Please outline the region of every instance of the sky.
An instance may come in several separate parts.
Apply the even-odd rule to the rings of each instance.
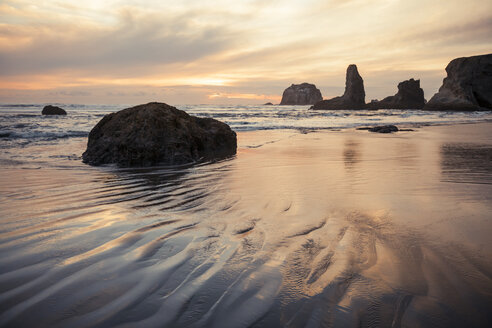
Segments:
[[[321,91],[325,99],[343,94],[346,68],[350,64],[356,64],[364,81],[367,102],[395,94],[399,82],[411,78],[420,79],[427,100],[437,91],[445,75],[445,67],[453,58],[492,53],[492,1],[488,0],[265,0],[162,0],[158,1],[116,0],[56,0],[50,1],[0,0],[0,103],[37,103],[134,104],[159,101],[174,105],[183,104],[257,104],[280,101],[283,90],[292,84],[305,82],[314,83]]]

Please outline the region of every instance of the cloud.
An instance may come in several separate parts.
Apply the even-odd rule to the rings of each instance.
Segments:
[[[57,97],[59,96],[78,97],[82,97],[91,96],[92,94],[93,93],[89,91],[77,90],[58,90],[56,91],[52,91],[48,92],[48,95]]]
[[[262,94],[246,93],[248,94],[240,93],[227,93],[217,92],[208,95],[208,99],[228,99],[249,100],[274,100],[278,102],[280,102],[281,98],[279,95],[268,95]]]
[[[0,75],[39,74],[49,72],[83,70],[92,74],[117,76],[130,76],[141,75],[154,71],[162,66],[178,63],[189,63],[201,58],[220,52],[234,44],[235,37],[227,29],[207,26],[196,28],[193,24],[193,17],[186,16],[168,17],[164,15],[136,13],[128,9],[121,10],[119,24],[112,28],[97,26],[62,25],[57,23],[38,26],[0,26],[0,40],[23,39],[29,40],[15,49],[0,48]]]

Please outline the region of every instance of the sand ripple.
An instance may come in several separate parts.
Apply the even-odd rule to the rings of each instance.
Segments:
[[[30,170],[23,175],[27,182],[3,192],[0,200],[3,222],[0,230],[0,326],[15,327],[271,327],[346,327],[487,326],[491,321],[492,273],[490,259],[460,244],[451,243],[429,234],[425,225],[418,227],[395,221],[393,216],[384,211],[348,210],[320,200],[318,190],[296,190],[284,181],[294,181],[298,173],[275,175],[285,164],[263,161],[254,178],[246,168],[252,162],[237,160],[226,161],[193,167],[143,169],[139,170],[105,168],[62,171],[56,169]],[[268,172],[270,188],[254,189],[262,171]],[[445,147],[446,154],[457,150]]]

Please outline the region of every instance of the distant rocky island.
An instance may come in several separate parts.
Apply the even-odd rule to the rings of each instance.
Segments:
[[[284,91],[280,105],[312,105],[323,100],[320,90],[313,84],[305,83],[300,84],[293,84]]]
[[[365,92],[364,87],[363,80],[358,71],[356,65],[353,64],[348,66],[346,74],[346,82],[345,91],[342,96],[333,98],[328,100],[323,100],[316,103],[312,106],[312,109],[327,109],[331,110],[346,109],[362,109],[366,107],[365,100]]]
[[[376,100],[366,103],[365,98],[364,82],[358,71],[357,66],[353,64],[348,66],[346,76],[345,91],[343,95],[329,99],[323,100],[320,92],[314,84],[304,83],[297,85],[293,84],[284,91],[280,105],[313,105],[310,109],[319,110],[399,109],[449,110],[468,111],[492,109],[492,54],[458,58],[451,61],[446,67],[447,77],[443,80],[443,84],[435,95],[427,102],[424,97],[424,92],[420,85],[420,80],[412,78],[398,83],[398,91],[395,95],[386,97],[380,101]]]
[[[451,61],[446,67],[447,77],[443,80],[443,84],[435,95],[429,100],[424,109],[429,110],[457,110],[461,111],[466,110],[475,110],[492,109],[492,54],[458,58]]]
[[[367,107],[371,109],[421,109],[425,107],[426,101],[424,97],[424,92],[420,85],[420,80],[414,80],[412,77],[411,79],[398,83],[398,92],[393,96],[387,97],[380,101],[373,101],[367,104]]]

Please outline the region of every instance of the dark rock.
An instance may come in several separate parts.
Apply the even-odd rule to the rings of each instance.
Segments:
[[[291,86],[284,90],[282,98],[280,105],[311,105],[322,100],[323,99],[320,90],[313,84],[303,83],[298,85],[292,84]]]
[[[367,130],[371,132],[384,133],[390,133],[400,131],[405,131],[403,130],[399,130],[396,126],[392,125],[386,125],[384,126],[377,126],[370,128],[372,127],[364,127],[356,128],[356,130]]]
[[[42,111],[42,115],[67,115],[67,112],[63,109],[59,107],[50,105],[48,105],[44,107]]]
[[[387,97],[380,101],[371,101],[371,103],[367,104],[367,107],[371,109],[422,109],[426,102],[423,89],[420,86],[420,80],[416,80],[412,79],[401,82],[398,85],[398,92],[393,96]]]
[[[386,133],[390,133],[400,131],[415,131],[411,129],[398,129],[396,126],[392,125],[386,125],[386,126],[366,127],[360,127],[355,129],[358,130],[366,130],[371,132]]]
[[[488,110],[492,109],[492,54],[478,56],[457,58],[451,61],[446,67],[447,77],[443,80],[443,84],[438,91],[429,101],[424,108],[427,110],[454,110],[459,111],[482,110]]]
[[[361,109],[365,108],[365,93],[364,88],[363,81],[362,77],[358,74],[357,66],[352,64],[348,66],[346,76],[346,82],[345,91],[342,97],[337,97],[327,100],[323,100],[314,104],[310,109],[334,110],[343,109]]]
[[[274,104],[270,102],[269,102],[268,102],[263,105],[268,106],[270,106]]]
[[[154,102],[122,110],[118,112],[106,115],[91,131],[89,135],[87,149],[82,155],[84,162],[93,165],[99,165],[109,163],[116,163],[122,166],[149,166],[159,164],[181,164],[193,162],[203,159],[207,160],[223,158],[235,154],[237,145],[236,135],[228,125],[211,118],[200,118],[189,115],[185,112],[163,103]]]
[[[398,130],[398,128],[396,126],[392,125],[387,125],[383,126],[377,126],[370,129],[368,131],[372,132],[383,133],[388,133],[397,132]]]

